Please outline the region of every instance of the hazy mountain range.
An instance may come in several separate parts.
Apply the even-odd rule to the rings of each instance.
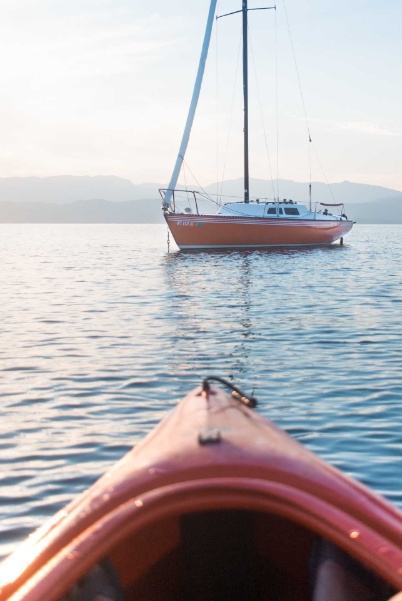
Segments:
[[[113,176],[57,176],[45,178],[30,177],[26,178],[0,178],[0,223],[162,223],[161,200],[157,189],[164,186],[156,183],[148,183],[136,185],[129,180]],[[402,223],[402,192],[378,186],[345,182],[328,185],[320,182],[312,183],[312,202],[343,202],[348,216],[360,223]],[[308,203],[308,184],[286,180],[278,180],[279,197]],[[225,181],[218,191],[216,183],[206,187],[205,191],[212,195],[218,193],[241,199],[243,187],[242,179]],[[259,179],[250,179],[250,188],[252,197],[271,198],[276,195],[277,183]]]

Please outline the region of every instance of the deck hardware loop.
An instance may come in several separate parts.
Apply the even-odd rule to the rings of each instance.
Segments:
[[[237,400],[249,407],[254,408],[257,406],[257,400],[255,397],[246,395],[239,389],[228,381],[222,378],[215,376],[209,376],[204,379],[202,385],[202,389],[204,393],[208,393],[210,389],[209,381],[216,381],[224,385],[229,388],[232,392],[232,396]]]

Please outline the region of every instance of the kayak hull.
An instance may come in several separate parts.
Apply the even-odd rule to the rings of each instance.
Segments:
[[[190,393],[139,446],[129,453],[89,489],[58,514],[4,563],[0,600],[58,600],[97,562],[107,555],[116,568],[127,600],[158,599],[165,600],[186,598],[188,589],[194,590],[193,598],[210,596],[211,567],[222,563],[222,557],[229,557],[233,573],[228,577],[223,564],[218,580],[229,586],[259,588],[252,599],[257,599],[262,591],[272,595],[276,589],[281,590],[281,599],[293,599],[296,589],[302,601],[309,598],[308,566],[311,547],[317,536],[330,540],[377,574],[396,589],[402,589],[402,516],[398,509],[318,458],[275,426],[219,389],[212,386],[208,393],[199,388]]]

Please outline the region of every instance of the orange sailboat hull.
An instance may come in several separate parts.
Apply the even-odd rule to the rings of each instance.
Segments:
[[[390,504],[318,458],[264,418],[218,388],[211,386],[208,390],[196,388],[145,440],[88,490],[69,505],[33,536],[3,565],[0,601],[58,601],[97,562],[106,556],[117,571],[126,601],[180,601],[188,599],[215,599],[205,589],[212,573],[219,574],[220,564],[230,557],[224,566],[235,583],[241,569],[245,580],[262,594],[246,598],[308,601],[310,597],[308,571],[310,551],[315,537],[324,537],[350,554],[396,589],[402,588],[402,514]]]
[[[211,215],[189,215],[164,213],[165,218],[177,246],[181,249],[226,248],[257,248],[328,245],[342,238],[353,228],[353,222],[348,220],[332,220],[308,219],[304,220],[296,219],[264,218]]]

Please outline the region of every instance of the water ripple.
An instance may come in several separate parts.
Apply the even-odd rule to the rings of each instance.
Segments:
[[[107,225],[1,225],[0,250],[2,281],[0,292],[0,329],[2,337],[0,383],[2,419],[0,423],[1,496],[0,501],[1,533],[0,557],[8,554],[23,537],[96,479],[159,421],[162,415],[207,374],[224,376],[259,397],[260,411],[321,456],[402,506],[399,474],[402,437],[399,421],[402,386],[402,324],[400,315],[402,273],[401,226],[357,226],[344,245],[321,249],[259,251],[167,252],[165,226]]]

